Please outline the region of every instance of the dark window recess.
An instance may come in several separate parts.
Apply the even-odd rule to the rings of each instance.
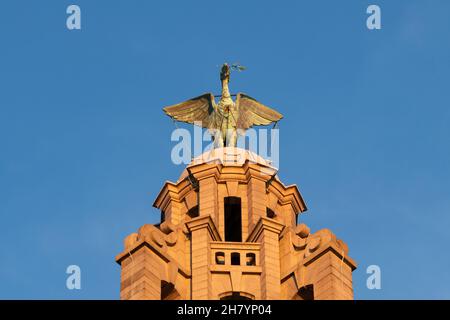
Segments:
[[[269,208],[266,208],[266,216],[269,218],[274,218],[275,216],[275,212]]]
[[[256,257],[254,253],[247,253],[246,256],[246,265],[249,266],[255,266],[256,264]]]
[[[170,295],[173,293],[174,289],[174,285],[166,282],[167,281],[162,281],[161,284],[161,300],[170,300]]]
[[[215,256],[216,264],[219,265],[224,265],[225,263],[225,254],[222,252],[217,252]]]
[[[198,205],[193,207],[188,211],[188,215],[192,218],[198,217],[199,215],[199,209]]]
[[[165,216],[165,212],[163,211],[161,211],[161,215],[160,222],[163,223],[164,222],[166,217]]]
[[[314,294],[313,285],[309,285],[302,287],[298,292],[299,297],[303,300],[314,300]]]
[[[241,203],[241,199],[238,197],[225,197],[224,200],[225,224],[225,241],[238,242],[242,242],[242,226]]]
[[[240,265],[240,254],[235,252],[231,253],[231,265]]]
[[[234,292],[231,294],[221,298],[220,300],[253,300],[250,298],[242,295],[241,296],[239,292]]]

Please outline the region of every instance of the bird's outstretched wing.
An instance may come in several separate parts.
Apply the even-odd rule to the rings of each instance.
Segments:
[[[273,122],[276,122],[282,119],[283,117],[280,113],[262,104],[253,98],[242,93],[238,93],[236,97],[236,107],[238,111],[238,116],[236,128],[244,130],[256,125],[267,125]]]
[[[173,119],[177,121],[193,124],[196,122],[201,122],[203,127],[209,128],[215,120],[216,116],[215,115],[216,105],[214,99],[213,93],[208,93],[175,105],[169,106],[163,108],[164,112]]]

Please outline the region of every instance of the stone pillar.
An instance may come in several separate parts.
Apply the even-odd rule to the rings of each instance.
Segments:
[[[211,176],[206,178],[199,181],[199,216],[210,216],[215,223],[219,222],[218,221],[218,190],[217,182],[214,176]]]
[[[120,263],[122,267],[121,276],[121,287],[120,298],[123,300],[157,300],[161,299],[161,274],[163,267],[157,256],[146,246],[142,246],[134,252],[129,254],[129,256],[123,259]]]
[[[262,217],[257,223],[249,237],[249,242],[257,242],[261,243],[261,253],[260,262],[262,267],[261,280],[261,300],[274,300],[281,299],[281,278],[280,263],[279,240],[279,236],[284,227],[283,225],[272,219]]]
[[[182,205],[179,203],[174,201],[170,201],[165,209],[164,208],[165,221],[169,222],[175,225],[179,224],[182,218]]]
[[[356,268],[356,264],[351,258],[347,257],[342,249],[337,247],[334,243],[320,249],[317,253],[307,258],[304,263],[307,282],[313,285],[314,295],[314,300],[353,300],[352,271]]]
[[[191,235],[191,276],[192,300],[207,300],[211,298],[212,288],[211,275],[209,270],[210,266],[211,256],[210,241],[220,241],[220,236],[210,216],[201,216],[186,223],[188,229]]]
[[[253,177],[249,180],[247,187],[248,211],[248,229],[250,230],[254,227],[261,217],[266,217],[266,182]]]

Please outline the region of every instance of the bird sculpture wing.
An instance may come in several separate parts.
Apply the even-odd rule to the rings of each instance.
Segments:
[[[177,121],[193,124],[198,124],[198,122],[201,122],[201,126],[207,128],[211,128],[215,126],[217,121],[217,115],[216,111],[217,109],[214,98],[213,94],[208,93],[191,99],[181,103],[163,108],[164,112],[173,119]]]
[[[256,100],[249,96],[242,93],[238,93],[236,97],[236,108],[238,112],[237,129],[241,129],[245,130],[253,126],[258,125],[267,125],[273,122],[277,122],[283,118],[282,114],[262,104]]]

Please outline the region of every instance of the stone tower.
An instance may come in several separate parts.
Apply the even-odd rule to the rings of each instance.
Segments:
[[[266,160],[247,150],[229,147],[212,150],[193,160],[186,168],[177,182],[165,182],[153,205],[161,211],[161,222],[155,225],[147,224],[125,238],[124,251],[115,258],[121,266],[121,299],[288,299],[308,300],[317,299],[353,299],[352,272],[357,266],[348,255],[348,246],[326,228],[312,234],[306,225],[297,223],[299,215],[307,209],[298,188],[294,185],[286,186],[279,180],[276,169]]]

